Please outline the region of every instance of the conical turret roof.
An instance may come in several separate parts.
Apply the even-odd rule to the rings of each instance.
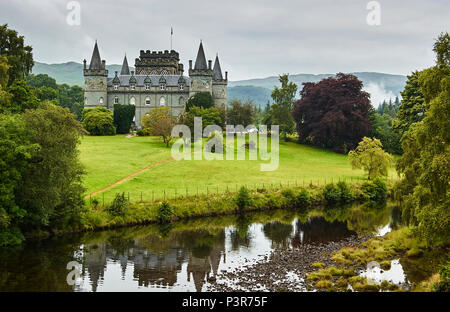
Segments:
[[[130,75],[130,72],[127,60],[126,54],[125,54],[122,67],[121,70],[120,76],[121,75]]]
[[[213,79],[216,80],[223,80],[222,72],[221,69],[218,56],[217,54],[216,57],[213,69]]]
[[[198,51],[196,60],[194,68],[194,70],[207,70],[207,64],[205,55],[203,47],[202,42],[200,42],[199,50]]]
[[[91,70],[95,69],[99,70],[101,67],[101,60],[97,43],[97,41],[96,40],[95,44],[89,68]]]

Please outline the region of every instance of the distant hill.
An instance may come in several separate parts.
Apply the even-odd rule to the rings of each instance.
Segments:
[[[84,86],[83,69],[83,65],[79,63],[74,62],[70,62],[58,64],[49,64],[37,62],[36,61],[32,71],[33,74],[46,74],[54,78],[58,84],[63,84]],[[113,64],[111,65],[105,65],[109,72],[109,76],[113,77],[115,71],[120,71],[122,66]],[[130,70],[134,70],[134,68],[130,66]]]
[[[364,89],[371,94],[372,103],[376,107],[384,100],[393,99],[400,94],[404,87],[406,82],[406,76],[372,72],[356,72],[351,74],[355,74],[364,84]],[[274,86],[279,86],[278,75],[264,78],[235,81],[230,81],[227,90],[229,99],[251,100],[257,105],[264,107],[268,100],[271,101],[270,93]],[[55,79],[60,84],[65,83],[71,85],[84,86],[83,71],[83,65],[75,62],[70,62],[58,64],[48,64],[35,62],[32,73],[37,74],[47,74]],[[294,74],[289,76],[289,79],[298,85],[298,91],[300,91],[304,82],[317,82],[334,74]],[[113,77],[115,71],[121,71],[121,65],[112,64],[106,66],[109,71],[109,76]],[[130,70],[135,70],[131,66]]]
[[[400,93],[404,88],[407,77],[402,75],[394,75],[382,73],[370,72],[355,72],[350,74],[352,74],[358,77],[363,82],[365,90],[371,94],[372,103],[376,107],[385,99],[400,97]],[[262,93],[268,94],[268,98],[270,101],[270,93],[274,86],[280,86],[278,75],[265,78],[254,79],[235,81],[230,81],[228,86],[229,98],[231,98],[231,94],[230,89],[233,89],[237,87],[258,87],[260,93],[258,98],[263,98]],[[321,80],[336,75],[334,74],[294,74],[289,76],[289,80],[297,84],[299,92],[302,88],[302,83],[307,82],[317,82]],[[254,102],[264,106],[267,102],[267,98],[264,102],[256,101]],[[256,90],[250,90],[254,92],[256,92]]]

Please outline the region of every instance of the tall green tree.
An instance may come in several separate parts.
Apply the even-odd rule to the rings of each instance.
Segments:
[[[77,147],[80,142],[80,136],[85,133],[82,126],[67,109],[56,106],[49,102],[44,102],[40,108],[26,111],[23,115],[26,125],[32,132],[31,142],[39,145],[39,149],[22,174],[22,178],[16,192],[16,201],[19,207],[27,211],[27,216],[22,225],[28,229],[60,229],[78,224],[80,216],[80,210],[83,205],[82,195],[84,191],[82,176],[84,171],[79,159],[79,152]]]
[[[135,116],[135,111],[136,107],[133,105],[129,105],[115,104],[114,107],[114,113],[113,117],[114,119],[114,123],[116,127],[116,133],[123,134],[129,133],[130,131],[134,116]]]
[[[287,140],[287,134],[292,134],[295,130],[295,123],[292,115],[293,107],[293,103],[297,89],[297,85],[293,82],[289,82],[288,74],[284,74],[279,76],[279,80],[281,84],[281,88],[275,87],[271,94],[271,96],[274,101],[273,105],[271,107],[271,121],[275,124],[279,125],[280,135],[284,136],[284,139]]]
[[[401,93],[402,97],[402,101],[399,107],[396,120],[393,124],[392,128],[395,132],[401,136],[406,132],[413,123],[421,121],[424,117],[426,110],[426,104],[424,100],[424,97],[420,88],[419,81],[420,72],[416,71],[407,77],[407,79],[404,90]]]
[[[227,111],[227,123],[231,125],[242,125],[245,127],[249,125],[254,123],[255,119],[255,114],[256,112],[252,101],[250,100],[244,103],[239,100],[232,100],[229,108]]]
[[[6,90],[10,95],[10,101],[4,102],[0,108],[0,113],[6,113],[4,112],[15,113],[21,113],[28,109],[34,109],[38,107],[40,103],[35,91],[32,87],[28,86],[25,80],[15,80]]]
[[[186,103],[185,108],[185,109],[188,113],[193,106],[197,107],[206,108],[204,109],[210,108],[214,106],[214,102],[210,92],[200,92],[190,97]]]
[[[15,114],[0,115],[0,153],[2,156],[0,158],[0,246],[18,244],[24,239],[20,227],[24,219],[27,215],[27,211],[19,206],[15,198],[16,191],[20,184],[25,169],[28,164],[36,154],[40,147],[38,144],[33,144],[31,139],[32,135],[31,129],[27,126],[21,115]]]
[[[376,138],[372,139],[367,137],[364,137],[355,150],[350,151],[348,155],[353,169],[362,169],[367,172],[369,181],[381,176],[387,176],[389,167],[392,162],[392,156],[384,151],[382,148],[382,143]]]
[[[11,84],[17,79],[24,79],[31,71],[34,64],[32,52],[32,47],[24,43],[24,37],[18,35],[17,31],[8,28],[8,24],[0,25],[0,56],[6,56],[9,68],[8,67],[9,84]]]
[[[418,75],[418,82],[424,101],[423,105],[426,109],[423,120],[413,123],[405,133],[402,139],[403,154],[397,165],[397,169],[401,174],[401,179],[395,188],[396,197],[403,202],[403,216],[411,224],[416,225],[420,236],[430,243],[439,243],[448,244],[450,239],[450,182],[450,74],[449,57],[450,53],[449,34],[440,34],[435,46],[434,50],[437,55],[437,65],[424,71]]]

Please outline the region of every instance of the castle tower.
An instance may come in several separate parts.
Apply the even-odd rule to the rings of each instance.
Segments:
[[[84,101],[84,107],[88,108],[100,106],[107,107],[107,82],[108,72],[105,67],[105,61],[101,60],[97,43],[96,41],[93,52],[89,66],[89,68],[86,67],[86,60],[83,61],[84,65],[84,69],[83,72],[85,80]]]
[[[224,105],[226,108],[227,96],[227,88],[228,74],[229,73],[225,72],[225,79],[223,78],[219,60],[218,55],[216,55],[216,57],[213,69],[212,92],[212,94],[215,106],[220,106]]]
[[[195,63],[194,68],[192,68],[192,60],[189,60],[189,75],[191,79],[191,84],[189,90],[189,98],[199,92],[208,92],[212,94],[212,81],[213,71],[211,67],[212,61],[209,61],[207,66],[206,59],[202,43],[201,41],[200,44]]]
[[[120,76],[121,75],[130,75],[130,72],[127,59],[126,54],[125,54],[122,67],[121,70]]]

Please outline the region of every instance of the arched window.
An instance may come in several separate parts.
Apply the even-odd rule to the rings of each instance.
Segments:
[[[161,97],[160,100],[160,106],[165,106],[166,102],[165,98],[163,97]]]
[[[130,106],[131,105],[135,105],[135,98],[133,97],[131,97],[129,101]]]
[[[148,83],[146,85],[145,83],[145,88],[148,92],[150,89],[150,84]]]
[[[151,104],[150,97],[146,97],[145,101],[145,105],[150,105]]]
[[[120,98],[116,97],[114,99],[114,104],[119,104],[119,99]]]
[[[99,104],[103,104],[104,102],[104,101],[103,97],[100,97],[99,102]]]

